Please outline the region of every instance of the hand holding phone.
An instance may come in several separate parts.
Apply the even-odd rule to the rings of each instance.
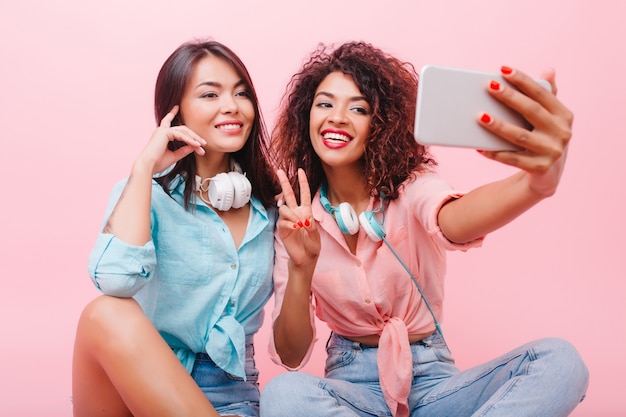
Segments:
[[[484,111],[494,117],[527,129],[532,130],[532,126],[518,113],[489,95],[486,88],[492,80],[509,85],[500,74],[431,65],[427,65],[422,68],[419,81],[414,134],[417,142],[423,145],[432,145],[470,148],[493,151],[512,150],[521,150],[521,148],[501,138],[480,126],[477,120]],[[549,81],[539,79],[535,80],[550,92],[551,87]]]

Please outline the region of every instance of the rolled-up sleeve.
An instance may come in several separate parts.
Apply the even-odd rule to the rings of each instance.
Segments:
[[[98,236],[89,257],[88,266],[88,273],[95,285],[103,294],[120,297],[132,297],[142,288],[151,277],[156,265],[156,256],[154,243],[152,239],[142,246],[133,246],[121,240],[112,234],[101,232]],[[114,209],[128,180],[124,178],[115,185],[110,195],[103,223],[103,227]],[[151,228],[154,220],[152,211],[151,213]]]
[[[438,222],[438,215],[441,207],[451,200],[460,198],[466,193],[454,189],[445,181],[433,173],[420,175],[417,180],[407,185],[407,199],[403,201],[411,207],[414,214],[422,223],[431,237],[445,250],[458,250],[465,251],[469,249],[482,246],[485,236],[481,237],[469,242],[463,243],[458,243],[452,242],[446,238],[441,229]]]
[[[127,244],[111,234],[101,233],[98,237],[89,258],[89,274],[96,287],[106,295],[121,297],[132,297],[147,283],[151,276],[156,264],[155,248],[153,242],[149,240],[144,246],[135,246]]]

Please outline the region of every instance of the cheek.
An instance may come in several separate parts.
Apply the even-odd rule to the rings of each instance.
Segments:
[[[255,113],[254,108],[251,102],[246,102],[242,104],[241,105],[239,110],[248,120],[252,120],[251,121],[255,119]]]
[[[318,113],[313,109],[312,109],[309,115],[310,133],[312,138],[317,132],[318,132],[322,123],[322,119]]]
[[[202,108],[195,103],[191,103],[183,101],[180,105],[180,109],[177,117],[183,124],[188,125],[192,125],[198,123],[198,120],[206,119],[207,110]]]

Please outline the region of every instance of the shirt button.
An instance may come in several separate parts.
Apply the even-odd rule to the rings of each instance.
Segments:
[[[359,267],[361,267],[362,264],[360,260],[357,260],[356,262],[356,266]]]
[[[233,269],[233,270],[237,268],[237,264],[234,263],[230,265],[231,269]]]
[[[367,297],[364,301],[366,304],[370,304],[371,302],[372,301],[368,298]]]
[[[234,301],[230,301],[229,304],[232,308],[235,304],[235,302]]]

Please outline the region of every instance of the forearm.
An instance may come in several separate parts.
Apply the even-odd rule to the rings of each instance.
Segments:
[[[313,339],[314,332],[311,326],[312,320],[311,315],[311,279],[312,273],[292,266],[290,261],[289,270],[289,280],[286,287],[280,314],[274,322],[274,344],[283,364],[291,368],[299,366],[306,354]]]
[[[121,240],[132,245],[141,246],[150,240],[151,236],[150,227],[150,210],[151,200],[153,167],[148,163],[143,163],[138,160],[133,166],[127,183],[103,230],[104,233],[109,233],[114,235]]]
[[[484,236],[508,223],[542,200],[546,195],[539,194],[530,187],[527,173],[519,172],[511,177],[479,187],[460,198],[452,201],[442,207],[438,216],[439,225],[444,235],[451,241],[457,243],[465,243]]]

